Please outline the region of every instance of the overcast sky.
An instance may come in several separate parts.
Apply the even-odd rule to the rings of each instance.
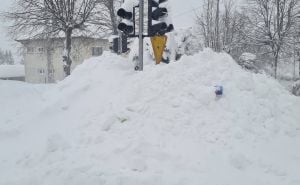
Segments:
[[[201,5],[202,0],[170,0],[168,1],[173,3],[171,3],[172,13],[171,11],[172,18],[175,28],[178,27],[189,27],[193,25],[194,21],[195,14],[200,11]]]
[[[0,48],[4,50],[7,49],[13,49],[14,46],[12,45],[13,43],[10,38],[7,37],[6,24],[1,18],[0,35]],[[13,1],[11,0],[0,0],[0,11],[7,11],[8,8],[10,8]]]

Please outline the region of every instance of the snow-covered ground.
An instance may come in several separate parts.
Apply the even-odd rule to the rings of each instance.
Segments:
[[[0,78],[4,78],[17,77],[25,77],[25,70],[24,65],[0,65]]]
[[[227,54],[217,54],[209,50],[205,50],[193,56],[184,56],[180,61],[165,65],[146,64],[144,72],[133,72],[133,65],[124,58],[107,53],[100,57],[89,60],[77,68],[71,76],[57,85],[45,86],[4,81],[0,81],[0,185],[7,185],[159,185],[300,185],[300,99],[292,95],[273,79],[261,74],[254,74],[244,71]],[[224,85],[224,97],[215,98],[214,85]]]

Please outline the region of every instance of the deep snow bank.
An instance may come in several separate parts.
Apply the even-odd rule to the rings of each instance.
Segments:
[[[29,84],[22,82],[12,81],[0,80],[0,144],[2,139],[6,139],[6,137],[10,136],[14,136],[14,134],[18,132],[18,128],[25,122],[29,120],[39,112],[41,106],[45,100],[43,96],[42,96],[45,91],[50,86]]]
[[[117,185],[136,185],[140,184],[173,185],[185,184],[190,185],[299,185],[300,155],[300,100],[290,94],[274,80],[263,75],[252,74],[244,71],[226,54],[216,54],[208,49],[196,55],[182,58],[179,62],[159,66],[147,65],[144,72],[133,72],[133,65],[124,59],[107,53],[102,57],[89,60],[75,70],[69,78],[41,94],[42,101],[37,98],[26,98],[32,105],[34,112],[26,111],[27,122],[16,118],[12,124],[19,125],[13,137],[1,137],[0,142],[1,147],[0,160],[0,185],[63,185],[67,184],[78,185],[94,185],[98,184]],[[217,100],[214,95],[214,85],[224,85],[225,95]],[[14,111],[15,107],[9,107],[9,111]]]

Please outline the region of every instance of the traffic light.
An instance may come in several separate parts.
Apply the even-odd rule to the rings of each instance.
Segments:
[[[148,9],[148,34],[151,36],[159,35],[163,35],[168,32],[171,32],[174,28],[173,24],[168,24],[167,18],[168,14],[168,11],[166,6],[167,4],[167,0],[149,0]]]
[[[129,50],[128,47],[128,38],[126,37],[127,36],[122,34],[121,38],[120,37],[114,38],[112,43],[112,47],[111,48],[113,52],[118,53],[125,53]],[[120,44],[121,44],[121,48],[120,49]],[[121,41],[120,43],[120,38],[121,40]]]
[[[126,35],[129,35],[133,33],[134,32],[133,17],[134,17],[133,13],[133,9],[132,9],[128,6],[123,6],[117,11],[117,15],[121,17],[122,19],[123,20],[119,23],[118,28],[121,31]]]

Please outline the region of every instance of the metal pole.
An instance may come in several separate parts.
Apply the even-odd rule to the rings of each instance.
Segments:
[[[143,34],[144,28],[143,30],[144,26],[144,0],[139,0],[139,62],[138,69],[139,71],[143,71]]]
[[[296,78],[296,42],[295,44],[296,37],[294,37],[293,40],[293,80],[297,79]]]
[[[122,36],[123,38],[123,33],[120,31],[118,31],[118,54],[122,54],[123,50],[122,52],[122,45],[123,40]],[[123,3],[126,1],[124,0],[121,2]]]
[[[133,30],[133,35],[136,35],[136,21],[135,17],[136,13],[135,14],[136,8],[139,6],[135,6],[134,8],[133,6],[133,28],[134,32]]]
[[[152,15],[152,0],[148,0],[148,36],[153,36],[151,34],[152,20],[151,13]]]
[[[118,54],[122,54],[122,40],[123,42],[122,38],[122,34],[123,36],[122,32],[119,32],[118,45]]]

